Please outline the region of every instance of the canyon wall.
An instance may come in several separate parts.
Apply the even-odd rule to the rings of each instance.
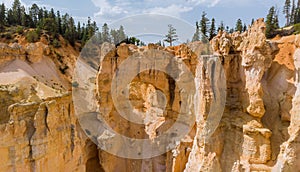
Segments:
[[[129,99],[139,119],[144,120],[142,125],[126,121],[119,113],[111,96],[111,86],[114,74],[119,72],[121,63],[130,57],[148,57],[149,63],[159,55],[177,59],[188,68],[194,77],[195,89],[194,100],[185,106],[192,110],[190,115],[195,115],[195,123],[188,135],[175,144],[173,149],[153,158],[137,160],[118,157],[97,148],[96,144],[100,144],[104,137],[99,137],[92,141],[86,136],[90,131],[82,129],[75,115],[71,94],[71,76],[78,53],[70,47],[55,49],[45,43],[25,44],[1,44],[0,65],[0,171],[176,171],[184,171],[188,172],[207,171],[299,171],[300,157],[299,147],[300,107],[299,99],[300,35],[267,40],[265,36],[265,23],[260,18],[244,33],[233,33],[219,32],[217,36],[211,40],[212,51],[201,42],[196,42],[170,47],[163,47],[152,44],[142,47],[124,44],[117,47],[110,45],[98,47],[106,50],[98,69],[96,78],[90,78],[96,86],[95,94],[100,108],[105,109],[103,116],[113,130],[121,134],[132,138],[153,140],[166,131],[175,123],[182,107],[180,83],[185,83],[185,78],[176,72],[179,68],[170,61],[166,61],[160,66],[176,74],[175,79],[153,66],[143,72],[143,64],[139,66],[132,66],[131,70],[139,73],[129,85]],[[121,151],[125,148],[121,140],[117,151]],[[212,52],[215,56],[196,55]],[[211,113],[211,108],[217,113]]]
[[[70,83],[71,76],[74,63],[78,54],[72,49],[65,47],[59,49],[55,49],[41,42],[25,44],[14,43],[9,45],[4,43],[0,45],[1,52],[0,59],[0,128],[0,171],[24,172],[35,171],[93,171],[97,169],[101,170],[98,157],[97,148],[83,133],[76,117],[75,117],[71,94],[68,90],[71,88]]]

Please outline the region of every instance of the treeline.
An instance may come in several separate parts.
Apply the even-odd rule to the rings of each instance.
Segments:
[[[202,12],[202,14],[201,18],[199,22],[197,20],[196,25],[196,30],[194,35],[193,36],[192,41],[200,41],[198,40],[205,41],[207,37],[210,41],[221,29],[221,31],[225,31],[229,33],[232,33],[236,31],[243,32],[247,30],[247,25],[244,23],[243,23],[241,19],[238,19],[234,28],[230,28],[229,26],[225,26],[223,21],[222,20],[218,26],[217,26],[215,18],[209,19],[206,12]],[[254,21],[254,19],[252,19],[252,24]]]
[[[286,20],[285,25],[286,27],[296,25],[294,24],[300,23],[300,0],[297,1],[297,4],[295,0],[285,0],[284,6],[283,7],[283,11],[282,11]],[[279,10],[273,6],[269,9],[269,10],[268,14],[266,18],[266,35],[268,38],[272,38],[273,37],[277,34],[276,30],[280,28],[279,23],[278,17],[279,13]]]
[[[105,22],[102,27],[100,32],[96,22],[92,21],[89,16],[86,24],[78,22],[76,25],[72,16],[67,13],[61,15],[60,11],[55,12],[53,8],[49,11],[44,7],[40,7],[36,4],[33,4],[27,11],[25,8],[20,2],[19,0],[14,0],[11,8],[8,10],[3,2],[0,6],[0,31],[4,31],[5,26],[18,26],[16,32],[21,33],[23,32],[24,28],[33,28],[34,30],[27,33],[26,37],[29,42],[33,42],[38,41],[43,29],[52,37],[51,42],[56,46],[60,46],[59,35],[62,35],[73,47],[77,41],[83,46],[95,33],[99,31],[99,34],[97,34],[99,42],[110,42],[118,45],[121,41],[136,44],[144,44],[141,41],[133,37],[128,38],[125,33],[123,26],[120,26],[119,29],[109,29]]]
[[[79,21],[76,26],[74,19],[67,13],[61,15],[59,10],[55,12],[53,8],[49,11],[45,8],[40,8],[37,4],[33,4],[26,13],[25,7],[21,5],[20,0],[14,0],[11,8],[7,10],[4,3],[2,3],[0,9],[0,29],[3,30],[5,26],[21,26],[29,28],[35,28],[35,30],[31,32],[26,36],[30,42],[38,41],[36,39],[40,34],[42,30],[46,30],[56,41],[61,34],[70,44],[74,46],[76,41],[79,41],[85,43],[98,29],[96,22],[91,20],[91,18],[88,18],[87,24],[81,24]]]
[[[288,26],[296,24],[300,22],[300,0],[296,1],[298,2],[296,4],[295,0],[285,0],[285,3],[283,9],[283,14],[285,15],[286,21],[286,26]]]

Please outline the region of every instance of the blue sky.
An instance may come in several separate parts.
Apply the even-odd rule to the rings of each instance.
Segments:
[[[222,19],[226,25],[234,26],[237,19],[240,18],[246,23],[250,23],[252,18],[256,18],[265,17],[269,8],[273,5],[278,6],[281,17],[281,24],[283,24],[282,9],[285,0],[83,0],[27,0],[21,0],[22,3],[28,7],[35,3],[39,5],[60,10],[62,12],[67,12],[73,16],[77,20],[85,22],[88,16],[92,17],[100,25],[105,22],[110,23],[121,18],[133,15],[146,13],[157,14],[164,14],[180,18],[193,24],[200,19],[202,11],[206,11],[209,18],[216,17],[218,25]],[[0,0],[9,6],[13,0]]]

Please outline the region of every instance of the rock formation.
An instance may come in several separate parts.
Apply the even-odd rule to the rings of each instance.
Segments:
[[[37,43],[23,44],[14,43],[10,44],[1,43],[0,66],[0,151],[1,156],[0,161],[0,171],[13,171],[17,172],[38,171],[90,171],[97,168],[101,171],[97,152],[97,148],[85,135],[82,131],[74,114],[72,99],[70,92],[70,81],[75,60],[78,53],[70,53],[67,58],[64,53],[74,51],[64,47],[59,50],[42,43],[37,41]],[[69,65],[68,69],[64,67]]]
[[[96,85],[95,94],[103,117],[115,131],[128,137],[153,140],[166,131],[174,124],[182,107],[180,83],[185,83],[187,78],[177,71],[182,70],[170,61],[162,61],[161,67],[176,74],[173,78],[152,66],[148,70],[144,70],[160,52],[167,57],[178,59],[180,63],[186,65],[194,77],[195,88],[194,99],[188,108],[195,117],[195,123],[189,133],[178,142],[174,143],[174,148],[154,158],[137,160],[117,157],[97,148],[96,143],[101,144],[109,135],[108,131],[99,137],[92,138],[93,142],[86,136],[90,131],[81,127],[75,115],[70,90],[74,65],[78,54],[73,48],[64,46],[58,49],[41,42],[31,44],[27,43],[0,44],[0,171],[184,171],[188,172],[205,171],[299,171],[300,167],[299,137],[300,125],[299,81],[300,55],[300,36],[290,36],[272,40],[267,40],[264,33],[265,27],[263,19],[259,19],[244,33],[228,33],[220,31],[211,41],[214,56],[196,56],[203,50],[209,51],[205,44],[197,42],[170,47],[162,47],[152,44],[142,47],[124,44],[117,47],[105,43],[99,48],[102,61],[98,67],[99,62],[87,58],[87,62],[97,72],[95,78],[88,78],[88,82]],[[128,96],[137,119],[142,119],[143,124],[136,124],[121,117],[112,96],[111,87],[114,74],[124,72],[120,66],[127,59],[133,56],[138,58],[148,57],[149,62],[138,66],[132,66],[131,70],[138,72],[129,85]],[[215,105],[221,102],[225,100],[223,109]],[[120,140],[119,150],[125,149]],[[222,82],[226,83],[226,88],[222,88]],[[121,96],[117,100],[122,103]],[[216,113],[211,113],[212,107]],[[81,95],[89,98],[90,95]],[[222,94],[225,89],[226,95]],[[116,85],[116,89],[121,85]]]

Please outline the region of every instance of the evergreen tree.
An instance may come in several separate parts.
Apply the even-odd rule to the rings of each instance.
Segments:
[[[14,25],[15,24],[14,17],[12,9],[9,9],[7,12],[7,21],[8,25]]]
[[[295,24],[300,22],[300,7],[297,7],[295,11]],[[299,1],[300,3],[300,0]]]
[[[43,12],[44,10],[44,15],[43,13],[44,16],[43,17],[44,19],[49,17],[49,15],[47,10],[44,6],[44,8]]]
[[[196,30],[193,36],[192,41],[193,42],[201,40],[200,39],[200,31],[198,22],[196,22]]]
[[[235,31],[243,32],[241,31],[243,31],[243,27],[242,20],[240,19],[238,19],[236,23]]]
[[[54,9],[52,7],[51,10],[49,14],[49,18],[51,18],[55,19],[56,15],[55,17]]]
[[[60,15],[60,11],[57,11],[57,15],[56,19],[57,25],[57,32],[60,34],[62,34],[62,20]]]
[[[208,15],[204,12],[203,11],[200,23],[200,30],[204,36],[207,36],[208,28],[207,26],[208,24],[209,19],[205,16]]]
[[[215,24],[215,20],[216,19],[212,18],[211,23],[211,25],[209,33],[209,40],[213,39],[214,36],[216,36],[216,29]]]
[[[78,22],[77,27],[77,39],[80,40],[82,39],[82,33],[81,26],[80,22]]]
[[[290,24],[290,15],[291,1],[289,0],[285,0],[285,4],[283,10],[283,14],[285,15],[286,21],[286,26],[289,26]]]
[[[109,33],[109,29],[107,23],[103,23],[105,24],[102,26],[102,34],[101,32],[102,41],[100,42],[111,42],[110,34]]]
[[[13,23],[11,24],[16,25],[21,25],[21,4],[19,0],[14,0],[12,7],[13,18],[12,19]]]
[[[118,30],[118,41],[120,42],[126,39],[126,35],[124,29],[125,28],[121,25]]]
[[[6,26],[6,10],[5,5],[3,2],[0,6],[0,29],[4,27],[5,24]]]
[[[27,25],[31,22],[28,20],[29,16],[28,18],[25,10],[25,8],[26,7],[22,6],[20,8],[21,21],[20,25],[25,26],[29,26],[31,25]]]
[[[274,19],[273,26],[275,30],[280,28],[279,25],[279,23],[278,14],[275,14]]]
[[[229,33],[230,31],[229,25],[228,27],[227,25],[225,31]]]
[[[245,23],[243,27],[243,31],[244,33],[247,29],[247,27]]]
[[[295,24],[295,19],[296,15],[295,17],[296,13],[295,0],[293,0],[292,3],[292,5],[290,17],[290,24]]]
[[[251,25],[253,25],[255,21],[252,17]]]
[[[178,40],[178,35],[176,34],[176,30],[170,23],[168,26],[168,32],[165,36],[165,37],[164,41],[168,42],[170,45],[171,46],[172,46],[174,41]]]
[[[82,44],[86,44],[84,43],[88,40],[87,35],[87,30],[84,23],[83,22],[83,26],[81,30],[82,31],[82,35],[81,38],[82,36],[81,42],[82,40]]]
[[[74,20],[71,16],[68,21],[67,26],[65,33],[65,36],[66,38],[73,47],[75,45],[76,35],[76,30],[74,22]]]
[[[225,30],[224,24],[222,20],[218,28],[218,31],[222,30],[220,31],[224,31],[224,28]]]
[[[276,15],[275,8],[273,5],[269,10],[269,12],[266,19],[266,37],[268,38],[272,37],[275,30],[277,26],[276,25],[278,24],[278,17]],[[277,21],[277,24],[276,23]]]
[[[32,21],[32,23],[31,27],[35,27],[33,28],[37,27],[38,22],[39,10],[39,6],[38,8],[37,4],[33,4],[30,8],[29,11],[29,15]]]
[[[118,37],[118,32],[116,31],[117,30],[111,29],[110,33],[112,41],[116,46],[119,42]]]

